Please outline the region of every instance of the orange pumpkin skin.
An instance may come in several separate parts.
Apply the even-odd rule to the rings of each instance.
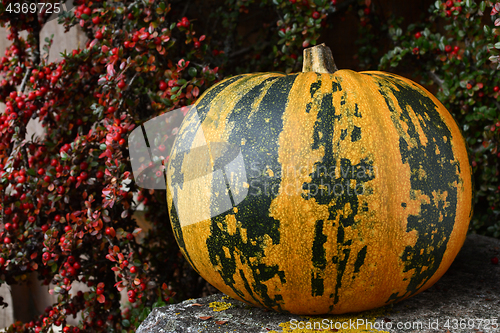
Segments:
[[[276,73],[247,74],[225,80],[210,89],[199,99],[182,124],[169,161],[167,176],[167,199],[172,227],[183,254],[199,274],[221,291],[238,300],[278,311],[299,314],[336,314],[368,310],[410,297],[432,286],[448,269],[463,244],[472,214],[472,176],[465,142],[452,116],[434,96],[418,84],[396,75],[382,72],[356,72],[338,69],[334,74],[310,72],[287,75]],[[246,178],[238,190],[247,192],[245,199],[213,217],[218,196],[228,194],[215,191],[214,160],[200,158],[191,148],[199,146],[200,130],[208,147],[224,142],[237,147],[243,161]],[[202,180],[175,186],[201,173],[207,176]],[[233,188],[227,188],[234,198],[238,195]],[[344,192],[340,195],[340,184],[344,184]]]

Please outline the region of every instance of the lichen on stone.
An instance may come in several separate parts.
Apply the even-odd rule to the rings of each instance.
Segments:
[[[221,302],[213,302],[208,305],[214,310],[212,311],[223,311],[228,309],[232,307],[233,306],[231,303]]]

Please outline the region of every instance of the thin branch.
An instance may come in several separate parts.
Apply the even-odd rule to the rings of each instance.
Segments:
[[[21,93],[24,91],[27,81],[28,78],[31,74],[32,70],[31,66],[30,68],[28,68],[20,86],[18,92]]]
[[[24,163],[25,163],[27,169],[28,167],[29,169],[29,163],[26,148],[25,144],[21,146],[21,151]],[[31,198],[35,208],[38,207],[36,196],[32,195]],[[30,182],[28,182],[28,186],[30,190],[30,191],[33,195],[35,192],[35,191],[32,187]],[[37,214],[37,218],[39,221],[39,217]]]
[[[191,0],[187,1],[184,7],[182,12],[181,17],[184,17],[185,16],[189,6],[191,2]]]
[[[240,55],[245,53],[253,49],[254,47],[254,45],[252,45],[241,49],[234,52],[229,55],[229,58],[233,58]],[[265,47],[270,43],[268,42],[265,42],[260,44],[260,46],[264,48]]]
[[[497,101],[495,101],[495,104],[498,110],[500,110],[500,103]]]
[[[138,72],[136,72],[128,84],[125,91],[123,92],[122,97],[119,104],[117,108],[117,110],[120,110],[121,106],[122,106],[123,102],[125,99],[123,95],[125,95],[126,91],[127,93],[129,89],[132,85],[134,81],[138,74]]]
[[[427,72],[434,82],[441,88],[443,88],[444,80],[439,77],[435,72],[431,71],[429,71]]]

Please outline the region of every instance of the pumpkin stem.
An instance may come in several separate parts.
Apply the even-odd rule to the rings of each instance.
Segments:
[[[330,48],[323,44],[318,45],[305,49],[303,55],[303,68],[302,72],[308,72],[327,73],[332,74],[338,70],[335,64]]]

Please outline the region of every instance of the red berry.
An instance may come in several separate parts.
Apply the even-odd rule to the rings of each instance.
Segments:
[[[452,47],[450,45],[446,45],[445,47],[445,51],[448,53],[452,51]]]
[[[119,89],[123,90],[125,88],[126,84],[123,80],[120,80],[117,85]]]
[[[419,55],[419,49],[420,48],[417,47],[413,48],[413,52],[412,50],[413,54],[417,55],[418,53]]]
[[[80,169],[82,170],[86,170],[88,166],[88,163],[84,161],[85,162],[81,162],[80,165]]]
[[[129,290],[127,293],[128,297],[131,298],[129,297],[133,298],[137,295],[136,294],[134,290]]]
[[[320,13],[318,11],[314,11],[312,14],[313,19],[317,19],[320,18]]]
[[[137,268],[135,266],[131,266],[133,267],[130,267],[130,271],[133,275],[134,274],[137,272]]]
[[[197,49],[201,46],[201,43],[197,41],[195,41],[194,44],[194,48]]]
[[[364,10],[365,15],[369,15],[370,13],[370,8],[368,7],[367,6]]]
[[[84,14],[87,15],[91,15],[92,12],[90,8],[86,7],[85,7],[83,11]]]
[[[0,267],[4,265],[5,263],[5,259],[2,257],[0,257]]]
[[[449,0],[445,2],[447,8],[448,7],[452,7],[453,5],[453,1]]]
[[[493,89],[494,92],[498,92],[500,89],[500,87],[499,86],[495,86]]]
[[[95,34],[95,38],[98,39],[102,39],[103,37],[103,35],[101,31],[99,29]]]
[[[181,20],[181,26],[186,28],[189,27],[190,22],[189,21],[187,18],[188,17],[183,17]]]
[[[73,267],[75,270],[79,270],[81,268],[81,264],[79,262],[75,262],[73,265]]]
[[[160,81],[159,85],[159,89],[163,91],[165,91],[167,89],[168,85],[165,81],[161,80],[163,81]]]
[[[74,267],[70,266],[69,268],[68,266],[67,272],[70,276],[74,276],[76,273],[76,269],[75,271]]]
[[[98,24],[100,23],[100,18],[101,17],[97,16],[92,18],[92,22],[97,25]]]
[[[63,145],[61,149],[62,151],[67,152],[71,149],[71,145],[66,143],[66,144]],[[57,162],[55,163],[58,164],[57,160],[54,159],[53,161]]]
[[[100,171],[97,171],[96,176],[98,179],[103,178],[104,176],[104,172]]]
[[[47,224],[43,224],[41,228],[44,233],[49,229],[49,226]]]
[[[50,254],[48,252],[44,252],[42,256],[42,258],[44,261],[48,261],[50,258]]]
[[[418,39],[422,36],[421,32],[416,32],[414,35],[416,39]]]
[[[499,263],[499,261],[498,257],[492,257],[491,259],[491,263],[495,265]]]
[[[11,243],[11,239],[9,237],[5,237],[3,240],[3,243],[6,244],[10,244]]]

